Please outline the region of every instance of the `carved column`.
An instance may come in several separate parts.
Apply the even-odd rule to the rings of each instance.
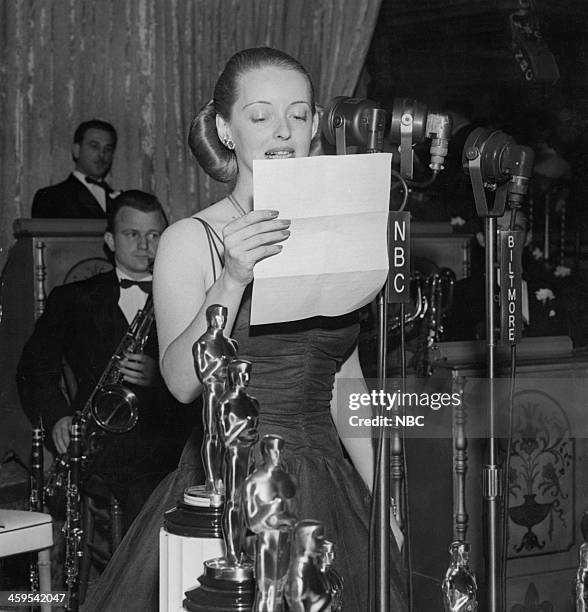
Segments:
[[[453,540],[465,541],[468,525],[468,516],[466,508],[466,478],[468,458],[467,450],[468,444],[466,433],[466,425],[467,417],[464,402],[464,393],[465,379],[454,372],[452,383],[452,392],[460,394],[460,404],[454,407],[453,416],[453,464],[454,468],[453,505],[453,515],[454,519],[453,530]]]

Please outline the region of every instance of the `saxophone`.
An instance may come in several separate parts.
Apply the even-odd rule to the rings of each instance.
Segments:
[[[150,293],[143,309],[138,311],[82,409],[76,413],[74,419],[79,425],[83,448],[82,461],[88,461],[97,450],[97,436],[103,432],[112,433],[126,433],[134,427],[138,420],[138,399],[135,393],[123,384],[123,376],[116,366],[126,353],[139,353],[143,351],[154,320],[154,311],[152,295]],[[71,456],[69,451],[56,456],[48,472],[45,490],[46,495],[51,496],[66,487]]]

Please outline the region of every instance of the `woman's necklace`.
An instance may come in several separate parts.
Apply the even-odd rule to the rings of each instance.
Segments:
[[[247,213],[246,212],[232,193],[230,193],[227,197],[239,215],[239,216],[243,216]]]

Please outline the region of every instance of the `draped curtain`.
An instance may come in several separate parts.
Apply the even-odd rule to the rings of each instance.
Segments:
[[[0,270],[12,241],[12,221],[19,217],[29,217],[33,195],[38,188],[63,180],[72,169],[71,144],[74,128],[82,121],[96,117],[113,123],[120,135],[110,182],[117,189],[139,188],[157,194],[173,220],[186,216],[214,201],[227,189],[201,173],[186,144],[188,127],[194,114],[211,96],[214,83],[228,56],[243,48],[267,44],[281,49],[300,59],[313,76],[319,102],[325,102],[335,95],[351,95],[357,83],[382,0],[8,0],[0,2],[0,197]]]

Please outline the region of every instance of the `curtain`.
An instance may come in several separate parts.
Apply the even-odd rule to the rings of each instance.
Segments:
[[[213,85],[228,56],[243,48],[260,45],[276,46],[298,58],[312,74],[319,102],[326,103],[333,95],[351,95],[358,80],[382,0],[7,0],[0,2],[0,187],[0,270],[12,240],[12,220],[29,216],[33,195],[38,188],[64,180],[72,168],[71,144],[74,128],[82,121],[96,117],[110,122],[117,128],[119,138],[110,182],[117,189],[139,188],[157,194],[172,220],[186,216],[215,201],[226,189],[200,171],[187,146],[187,130],[193,116],[212,95]]]

